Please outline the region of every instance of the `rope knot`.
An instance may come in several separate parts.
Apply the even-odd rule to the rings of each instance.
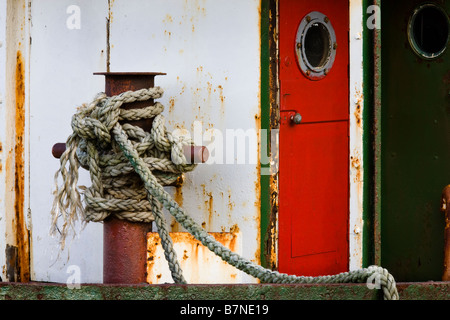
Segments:
[[[196,165],[188,163],[183,153],[183,146],[193,144],[190,139],[173,135],[166,130],[162,104],[158,102],[141,109],[121,109],[122,104],[161,98],[164,91],[159,87],[129,91],[108,98],[105,93],[98,93],[90,104],[82,104],[72,118],[71,124],[73,131],[66,142],[66,150],[60,159],[61,165],[55,176],[56,189],[52,213],[52,233],[61,232],[62,246],[64,248],[64,240],[70,228],[74,228],[74,221],[80,219],[84,222],[93,221],[101,221],[111,215],[132,221],[150,222],[155,219],[154,215],[156,206],[155,200],[148,196],[141,180],[130,163],[124,155],[116,141],[115,133],[118,127],[124,132],[138,154],[157,178],[158,184],[169,185],[173,183],[185,172],[192,171]],[[80,166],[89,171],[92,184],[89,188],[81,186],[77,189],[78,170]],[[145,132],[142,128],[126,123],[127,121],[154,118],[151,132]],[[61,231],[56,225],[59,217],[64,219]],[[58,188],[57,179],[61,174],[64,184]],[[85,207],[81,204],[81,192],[84,196]]]

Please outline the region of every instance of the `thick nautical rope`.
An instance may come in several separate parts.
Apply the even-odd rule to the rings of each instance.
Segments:
[[[217,241],[188,215],[183,210],[164,188],[160,180],[151,170],[151,166],[140,154],[139,150],[132,140],[125,126],[116,121],[111,131],[113,137],[109,136],[109,140],[114,146],[119,148],[141,180],[149,201],[155,207],[154,211],[160,213],[155,216],[163,245],[166,251],[166,256],[175,283],[184,283],[185,281],[181,274],[168,232],[167,226],[161,213],[161,204],[175,219],[179,223],[199,241],[218,256],[231,265],[265,283],[304,283],[308,284],[347,283],[362,283],[372,281],[380,286],[383,291],[385,299],[394,300],[399,298],[394,277],[385,269],[378,266],[371,266],[367,268],[342,273],[334,275],[313,277],[290,275],[267,269],[244,258],[229,249]],[[65,187],[75,187],[73,179],[70,184],[66,182]],[[69,150],[67,154],[75,154],[75,150]],[[79,200],[75,195],[73,199]],[[68,201],[72,200],[69,196]]]
[[[199,241],[224,260],[238,269],[260,280],[265,283],[345,283],[350,282],[357,283],[366,282],[369,278],[373,278],[375,282],[380,284],[384,294],[384,299],[393,300],[399,299],[395,281],[393,277],[387,270],[377,266],[373,266],[359,270],[341,273],[336,275],[313,277],[290,275],[264,268],[238,255],[217,241],[191,218],[184,211],[161,186],[134,149],[127,138],[126,134],[120,126],[116,125],[113,130],[114,137],[120,147],[141,178],[149,195],[159,200],[175,219],[179,223]]]
[[[162,113],[164,106],[158,102],[143,109],[124,110],[120,108],[121,104],[160,98],[164,92],[160,87],[127,92],[109,98],[103,93],[98,94],[92,103],[82,105],[72,119],[73,132],[68,138],[65,151],[60,158],[61,165],[55,176],[56,191],[52,212],[52,233],[61,232],[61,247],[64,248],[66,236],[75,229],[74,223],[78,220],[85,222],[94,221],[102,221],[111,215],[132,221],[147,222],[154,221],[158,229],[173,276],[180,282],[184,281],[169,234],[166,227],[161,208],[156,199],[148,196],[139,177],[123,155],[110,134],[112,128],[116,125],[121,126],[135,149],[162,186],[174,183],[185,172],[193,170],[196,165],[188,163],[183,153],[183,146],[194,144],[191,140],[181,136],[175,136],[166,130]],[[78,177],[78,170],[80,166],[89,171],[92,184],[90,188],[83,187],[85,207],[82,206],[80,193],[77,187]],[[146,132],[139,127],[128,124],[119,124],[124,120],[149,119],[153,118],[151,132]],[[61,216],[63,220],[62,228],[58,228],[57,222]],[[63,183],[61,187],[58,186],[58,176],[62,177]]]

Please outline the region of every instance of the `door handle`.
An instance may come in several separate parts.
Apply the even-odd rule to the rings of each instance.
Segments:
[[[281,119],[281,124],[286,125],[296,125],[300,124],[302,120],[302,116],[297,112],[294,110],[282,110],[280,115]]]
[[[302,120],[302,116],[298,113],[293,114],[295,115],[291,115],[290,119],[293,124],[297,124],[297,125],[301,123]]]

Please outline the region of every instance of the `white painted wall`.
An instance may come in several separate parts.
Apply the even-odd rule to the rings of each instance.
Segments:
[[[76,265],[80,267],[82,282],[102,282],[102,225],[91,222],[59,257],[58,239],[49,237],[50,211],[53,198],[53,176],[60,162],[51,156],[51,148],[55,142],[63,142],[71,132],[70,119],[79,104],[90,101],[97,92],[104,90],[103,76],[93,76],[93,72],[106,71],[106,18],[111,14],[110,42],[111,46],[111,71],[155,71],[168,73],[156,78],[156,84],[165,88],[165,96],[160,100],[166,107],[165,113],[167,129],[184,128],[194,135],[194,124],[201,125],[202,138],[197,143],[211,146],[209,141],[211,130],[215,129],[225,137],[227,129],[255,129],[259,127],[259,86],[260,76],[259,0],[189,0],[114,0],[100,0],[94,1],[40,0],[31,2],[31,29],[32,45],[26,56],[29,61],[29,111],[28,117],[29,145],[26,206],[31,209],[31,236],[32,280],[43,281],[67,282],[67,266]],[[242,237],[242,255],[259,263],[259,180],[257,164],[246,164],[203,164],[187,175],[182,191],[176,198],[193,218],[210,232],[234,231],[238,228]],[[353,116],[362,90],[362,40],[356,37],[362,31],[361,0],[350,2],[351,17],[350,34],[351,62],[350,66],[351,154],[359,158],[362,169],[362,132]],[[351,170],[350,226],[350,270],[361,268],[362,235],[354,231],[362,228],[362,172],[350,162]],[[5,238],[5,199],[8,195],[5,183],[5,170],[0,170],[0,238]],[[6,63],[6,49],[4,45],[0,47],[0,102],[6,95],[5,67]],[[71,4],[80,7],[80,29],[69,29],[66,23],[71,14],[66,11]],[[0,0],[0,42],[4,43],[6,34],[6,0]],[[6,111],[4,101],[0,106],[0,122],[5,125]],[[0,143],[4,144],[6,127],[0,124]],[[184,231],[167,215],[173,231]],[[83,172],[80,184],[90,184],[87,172]],[[4,278],[5,255],[0,253],[0,264]],[[6,156],[4,151],[0,156],[0,164],[5,164]],[[0,252],[4,253],[5,242],[0,240]],[[253,282],[253,278],[243,276],[243,282]],[[167,188],[173,194],[173,188]]]
[[[350,258],[349,265],[349,270],[356,270],[362,268],[362,263],[363,229],[364,223],[362,214],[363,212],[363,193],[364,173],[363,166],[364,162],[363,155],[363,132],[364,120],[362,116],[364,109],[363,82],[363,9],[362,0],[350,0],[350,30],[349,39],[350,61],[350,73],[349,77],[350,89],[349,105],[350,115],[350,126],[349,130],[350,140],[350,161],[349,165],[350,179],[350,194],[349,241]]]
[[[0,158],[0,177],[2,182],[0,188],[0,227],[1,232],[0,248],[1,252],[6,255],[5,249],[9,247],[16,248],[23,246],[24,250],[18,250],[18,254],[21,258],[27,255],[27,231],[30,226],[30,220],[26,210],[26,190],[27,171],[26,160],[28,150],[26,144],[26,130],[22,133],[23,127],[18,134],[16,128],[27,124],[28,94],[26,90],[28,75],[27,67],[29,50],[28,45],[29,33],[27,15],[28,9],[27,2],[22,0],[7,1],[1,1],[0,14],[0,39],[2,43],[0,57],[0,91],[2,101],[0,105],[0,141],[1,145]],[[2,256],[1,265],[1,276],[6,280],[15,281],[20,279],[27,278],[26,260],[20,273],[9,278],[6,277],[9,261],[12,265],[15,259],[8,259]],[[17,204],[23,205],[22,219],[17,219],[15,210]],[[15,114],[25,112],[25,117],[19,121]],[[15,148],[20,138],[23,141],[18,149]],[[21,264],[21,260],[17,259],[17,263]],[[22,232],[15,232],[18,228]],[[18,101],[20,97],[20,109]]]
[[[165,88],[165,96],[159,101],[166,106],[165,114],[167,127],[186,129],[194,136],[194,122],[202,126],[203,140],[197,144],[208,145],[207,129],[214,129],[221,133],[225,139],[227,129],[255,129],[259,124],[254,118],[259,116],[260,39],[259,32],[259,1],[252,0],[166,1],[135,1],[115,0],[111,9],[112,13],[110,37],[111,51],[111,71],[156,71],[168,74],[156,77],[155,84]],[[186,175],[186,181],[182,189],[183,207],[199,224],[203,224],[209,232],[229,231],[237,227],[245,237],[242,255],[259,263],[259,179],[256,162],[252,164],[225,164],[229,149],[224,152],[223,159],[217,159],[218,164],[204,164]],[[175,223],[173,231],[181,231]],[[175,188],[167,188],[173,192]]]
[[[40,0],[32,2],[31,14],[32,18],[30,72],[30,205],[32,220],[32,279],[38,281],[65,282],[68,277],[66,270],[69,265],[80,266],[82,282],[102,282],[102,243],[103,233],[101,224],[89,224],[70,244],[69,249],[59,254],[58,238],[49,237],[50,223],[50,212],[53,200],[54,182],[53,177],[59,166],[59,160],[52,157],[51,150],[53,145],[58,142],[65,142],[71,131],[70,123],[77,106],[92,99],[97,92],[104,90],[104,80],[91,74],[96,71],[104,71],[106,64],[106,35],[105,18],[107,14],[107,1]],[[66,13],[67,8],[75,3],[81,7],[81,29],[68,29],[66,23],[70,15]],[[87,172],[82,172],[81,184],[90,184]]]
[[[6,126],[0,124],[0,144],[1,148],[0,157],[0,254],[0,275],[5,282],[6,278],[4,267],[6,264],[6,257],[4,253],[6,248],[6,241],[5,206],[5,200],[4,202],[6,184],[4,183],[5,179],[5,170],[4,170],[6,159],[4,149],[6,133]],[[6,73],[3,71],[6,70],[6,0],[0,0],[0,123],[5,123],[6,115],[5,105],[6,83]]]
[[[104,90],[104,76],[93,76],[93,72],[106,71],[106,18],[110,10],[110,71],[164,72],[168,75],[157,77],[155,83],[165,89],[165,95],[159,101],[165,105],[166,126],[170,130],[181,128],[194,134],[194,122],[202,126],[203,141],[198,144],[208,145],[207,130],[213,128],[225,136],[227,129],[254,129],[259,128],[260,50],[259,0],[205,0],[201,1],[159,0],[110,1],[110,8],[107,1],[40,0],[32,2],[32,40],[30,66],[30,204],[32,220],[32,280],[66,282],[68,265],[80,266],[81,282],[102,282],[102,224],[90,223],[58,258],[58,239],[49,237],[50,211],[53,199],[53,177],[60,163],[50,155],[53,144],[64,141],[71,132],[70,119],[79,104],[90,101],[97,92]],[[259,175],[257,163],[245,164],[203,164],[186,176],[182,191],[176,198],[182,200],[183,208],[210,232],[227,232],[239,230],[242,236],[242,255],[259,264]],[[65,11],[72,4],[80,7],[80,29],[67,29],[66,22],[70,15]],[[167,216],[173,231],[184,231]],[[80,183],[90,184],[86,171]],[[243,282],[254,282],[254,278],[243,276]],[[167,187],[168,192],[174,193],[174,188]],[[257,151],[256,140],[252,150]]]

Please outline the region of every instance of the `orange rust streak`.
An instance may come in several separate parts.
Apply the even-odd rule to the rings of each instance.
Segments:
[[[358,128],[361,128],[362,124],[362,108],[361,106],[363,101],[363,97],[361,93],[357,89],[356,96],[356,105],[355,109],[354,114],[356,120],[356,124]]]
[[[180,207],[183,207],[183,203],[184,199],[183,196],[182,185],[177,185],[175,189],[174,198],[174,199]],[[173,218],[173,222],[171,224],[171,231],[173,232],[177,232],[181,230],[181,227],[179,223],[174,219]]]
[[[189,233],[185,232],[171,232],[170,236],[173,242],[175,251],[178,248],[177,254],[180,259],[181,267],[198,266],[201,268],[208,259],[205,255],[205,253],[213,255],[215,254],[211,252]],[[149,232],[147,235],[147,261],[147,283],[153,283],[158,282],[161,276],[155,268],[156,266],[163,257],[157,254],[157,246],[161,246],[161,241],[158,233],[154,232]],[[217,241],[235,253],[239,251],[239,245],[237,233],[239,232],[239,228],[236,226],[233,232],[213,232],[209,233]],[[196,283],[200,280],[196,268],[190,269],[193,274],[187,273],[184,275],[192,278],[190,282]],[[226,275],[233,279],[236,278],[236,274],[232,273]],[[181,244],[181,247],[177,246]]]
[[[356,123],[358,127],[361,127],[362,121],[361,110],[361,106],[359,102],[358,103],[356,106],[356,109],[354,113],[356,119]]]
[[[254,205],[257,210],[256,220],[257,224],[257,230],[260,230],[261,226],[261,179],[260,181],[261,173],[261,148],[262,144],[261,137],[261,105],[259,114],[255,114],[255,127],[257,130],[257,139],[258,143],[257,152],[257,166],[256,168],[257,172],[257,176],[254,182],[255,188],[255,195],[256,199]],[[261,251],[259,245],[255,254],[255,259],[258,264],[261,260]],[[261,236],[259,231],[257,234],[257,244],[261,243]]]
[[[27,283],[30,279],[29,242],[29,233],[26,227],[24,212],[24,195],[25,191],[24,184],[24,148],[25,126],[25,75],[24,62],[21,51],[17,51],[16,61],[15,80],[15,146],[14,150],[15,158],[15,192],[14,203],[15,217],[16,239],[18,250],[18,281]]]

